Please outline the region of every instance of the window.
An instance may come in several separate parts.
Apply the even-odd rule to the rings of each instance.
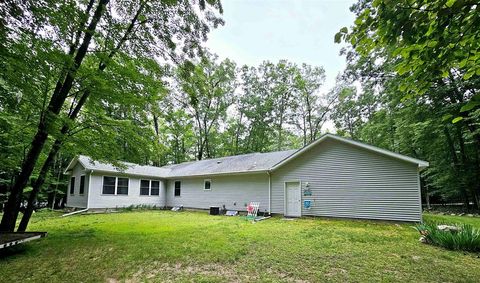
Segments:
[[[160,185],[159,181],[153,181],[152,179],[151,184],[151,195],[154,195],[158,196],[159,195],[159,191]]]
[[[150,195],[154,196],[154,195],[158,196],[159,195],[160,183],[159,181],[149,180],[141,180],[140,185],[140,195],[142,195],[146,196]]]
[[[85,188],[85,175],[83,175],[82,177],[81,175],[80,183],[79,194],[82,195],[84,194]]]
[[[211,181],[210,179],[206,179],[205,181],[204,179],[204,190],[211,190]]]
[[[129,179],[127,178],[114,177],[104,176],[103,187],[103,189],[102,194],[113,195],[128,195],[128,191]]]
[[[148,180],[141,180],[140,185],[140,195],[149,195],[150,185],[150,181]]]
[[[179,181],[175,181],[174,190],[174,196],[180,196],[181,194],[181,182]]]
[[[128,195],[128,189],[129,179],[127,178],[117,178],[117,195]]]
[[[73,195],[74,194],[75,184],[75,177],[71,177],[70,184],[70,195]]]
[[[102,194],[109,194],[113,195],[115,194],[116,178],[117,177],[110,177],[104,176],[103,185],[103,189]]]

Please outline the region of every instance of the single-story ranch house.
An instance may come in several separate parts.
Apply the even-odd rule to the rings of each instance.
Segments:
[[[66,169],[66,173],[71,175],[67,200],[67,206],[90,209],[124,207],[132,205],[149,205],[159,207],[182,206],[186,208],[207,209],[211,206],[224,206],[230,210],[245,210],[247,203],[254,201],[260,203],[260,210],[292,217],[311,216],[339,217],[404,221],[421,221],[421,204],[419,170],[428,166],[428,162],[423,161],[331,134],[326,134],[316,141],[301,149],[264,153],[255,153],[189,162],[161,167],[147,166],[125,163],[126,168],[119,169],[113,165],[94,161],[84,155],[74,158]]]

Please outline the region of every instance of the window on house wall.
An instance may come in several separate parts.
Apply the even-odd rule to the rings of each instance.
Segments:
[[[104,176],[103,183],[103,187],[102,194],[107,194],[114,195],[115,193],[116,181],[116,177],[112,177]]]
[[[75,186],[75,177],[71,177],[70,182],[70,195],[73,195],[74,194]]]
[[[175,181],[174,186],[174,196],[180,196],[181,194],[181,181]]]
[[[140,183],[140,195],[149,195],[150,187],[150,181],[148,180],[141,180]]]
[[[155,195],[158,196],[159,194],[160,185],[159,181],[153,181],[152,179],[151,184],[151,195]]]
[[[205,181],[204,179],[204,190],[211,190],[211,181],[210,179],[206,179]]]
[[[83,175],[82,177],[81,175],[80,183],[79,194],[82,195],[84,194],[85,190],[85,175]]]
[[[117,195],[128,195],[128,189],[129,179],[127,178],[117,178]]]

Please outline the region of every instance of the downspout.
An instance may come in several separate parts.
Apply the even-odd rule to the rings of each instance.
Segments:
[[[91,175],[93,172],[93,170],[91,169],[88,176],[89,176],[88,184],[88,188],[87,193],[88,191],[87,198],[87,203],[86,208],[88,211],[89,207],[89,202],[91,194],[90,187],[91,189]]]
[[[272,191],[271,176],[271,172],[269,171],[267,171],[269,181],[268,184],[269,182],[268,197],[268,211],[270,215],[271,213],[271,199]]]

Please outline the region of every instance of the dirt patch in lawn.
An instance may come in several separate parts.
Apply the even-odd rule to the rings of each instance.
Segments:
[[[137,282],[161,280],[163,282],[170,282],[178,280],[180,278],[191,278],[194,276],[212,277],[222,279],[229,282],[244,282],[252,280],[258,280],[257,276],[251,276],[241,275],[236,272],[234,266],[229,266],[218,264],[195,265],[178,263],[174,264],[154,262],[147,268],[141,268],[130,278],[125,281],[130,282]],[[112,283],[117,282],[115,279],[107,279],[108,282]]]

